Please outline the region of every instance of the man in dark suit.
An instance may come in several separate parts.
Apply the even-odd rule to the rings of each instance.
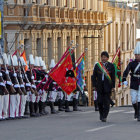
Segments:
[[[97,96],[99,110],[100,118],[101,121],[106,122],[110,107],[110,96],[112,91],[114,91],[115,85],[115,69],[113,64],[109,62],[108,63],[109,56],[107,52],[105,51],[101,53],[101,62],[96,63],[93,72],[92,81],[93,85],[93,89],[97,91],[98,97]]]

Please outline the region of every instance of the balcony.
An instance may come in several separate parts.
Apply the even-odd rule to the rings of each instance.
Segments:
[[[60,8],[56,7],[50,7],[50,14],[51,22],[56,22],[60,23],[61,22],[60,13]]]
[[[73,9],[69,9],[69,14],[70,22],[74,23],[78,23],[79,21],[79,16],[78,18],[79,14],[78,16],[78,10],[75,8],[71,8]]]
[[[28,22],[32,24],[37,24],[56,23],[58,24],[65,23],[69,25],[69,24],[84,25],[93,24],[93,25],[97,23],[103,24],[107,22],[107,14],[104,12],[95,11],[82,9],[73,8],[63,7],[56,7],[45,5],[28,5],[30,6],[24,5],[19,5],[15,9],[11,9],[9,10],[6,5],[4,9],[4,20],[8,25],[8,21],[11,21],[15,23],[22,23],[22,24],[26,22],[26,23]]]
[[[65,23],[63,22],[68,23],[70,22],[69,15],[69,9],[67,8],[61,8],[60,10],[60,14],[61,22]]]

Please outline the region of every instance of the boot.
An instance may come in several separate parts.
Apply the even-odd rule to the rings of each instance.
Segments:
[[[63,109],[62,104],[62,100],[60,98],[58,101],[58,110],[61,111],[65,111],[65,109]]]
[[[110,102],[112,108],[115,104],[111,98],[110,101]]]
[[[135,104],[133,104],[134,111],[135,111],[134,115],[134,119],[138,118],[138,106],[136,102]]]
[[[69,107],[69,103],[66,99],[65,104],[65,112],[72,112]]]
[[[38,113],[39,107],[39,103],[35,102],[34,104],[34,108],[36,116],[37,117],[41,116],[42,115]]]
[[[97,100],[94,100],[95,111],[99,111],[98,104]]]
[[[82,110],[78,109],[78,100],[74,98],[73,99],[73,111],[80,111]]]
[[[33,102],[29,102],[30,114],[31,117],[36,117],[35,111],[34,108],[34,103]]]
[[[137,121],[140,121],[140,102],[138,102],[138,116]]]
[[[27,102],[26,100],[25,110],[24,115],[30,115],[29,104],[28,100]]]
[[[102,104],[98,104],[99,110],[100,119],[102,122],[103,118],[103,105]]]
[[[45,115],[45,113],[43,111],[43,102],[41,101],[39,101],[39,112],[41,115]]]
[[[44,115],[48,115],[49,114],[45,109],[45,102],[42,102],[42,110],[44,114]]]
[[[57,114],[58,113],[54,108],[54,102],[50,102],[51,114]]]

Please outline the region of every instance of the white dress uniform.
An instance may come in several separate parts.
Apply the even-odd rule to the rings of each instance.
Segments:
[[[130,74],[131,78],[130,88],[131,100],[135,111],[134,118],[138,118],[138,121],[140,121],[140,60],[138,60],[137,55],[140,55],[140,42],[137,42],[136,49],[135,47],[134,53],[136,57],[136,59],[128,64],[128,65],[123,74],[123,84],[127,85],[127,83],[126,79],[130,71],[132,72]]]

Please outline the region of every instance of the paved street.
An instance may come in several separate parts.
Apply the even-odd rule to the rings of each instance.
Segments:
[[[0,140],[140,140],[140,123],[133,119],[133,111],[131,107],[117,107],[111,108],[111,110],[108,118],[108,122],[100,122],[98,118],[98,112],[94,112],[94,108],[88,107],[82,107],[80,108],[84,111],[80,112],[75,112],[67,113],[63,112],[56,115],[50,115],[37,118],[34,118],[18,120],[0,121]]]

